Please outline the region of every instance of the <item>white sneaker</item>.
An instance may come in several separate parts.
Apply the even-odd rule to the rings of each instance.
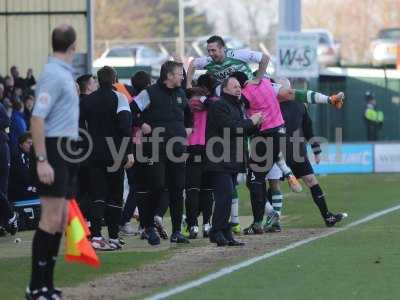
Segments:
[[[131,223],[129,222],[127,223],[126,223],[122,226],[120,226],[120,232],[125,235],[134,235],[135,233],[135,231]]]
[[[136,207],[134,213],[133,214],[133,218],[137,220],[139,220],[139,216],[140,218],[138,207]]]
[[[105,251],[111,251],[115,250],[115,247],[113,247],[102,237],[94,237],[91,239],[91,243],[92,247],[96,250]]]
[[[109,244],[113,250],[118,250],[122,249],[123,246],[120,240],[121,239],[109,239]]]
[[[204,238],[208,238],[209,236],[210,231],[212,226],[210,225],[212,224],[207,223],[205,224],[203,224],[203,236]]]

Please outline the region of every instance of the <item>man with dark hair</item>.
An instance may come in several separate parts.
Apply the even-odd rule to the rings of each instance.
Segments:
[[[206,169],[209,173],[214,195],[215,207],[212,222],[212,229],[210,233],[210,241],[217,243],[218,246],[239,246],[244,244],[233,239],[231,227],[229,223],[229,219],[231,211],[232,197],[236,183],[237,173],[245,171],[245,142],[246,135],[255,130],[257,125],[261,123],[262,119],[261,113],[254,114],[248,119],[244,118],[242,105],[240,100],[241,94],[241,86],[237,79],[232,77],[229,77],[222,82],[222,90],[221,99],[212,104],[207,117],[206,138],[206,142],[210,145],[213,140],[218,139],[229,138],[227,145],[220,142],[213,142],[211,149],[212,153],[207,153],[207,162]],[[230,157],[223,157],[227,152]],[[227,132],[228,136],[224,136]]]
[[[223,41],[222,37],[215,35],[214,35],[209,38],[208,38],[206,42],[208,43],[206,44],[217,43],[219,47],[224,47],[226,46],[224,40]]]
[[[19,137],[18,142],[18,148],[13,152],[11,157],[10,172],[10,180],[9,191],[8,195],[10,200],[15,201],[30,199],[37,196],[36,189],[33,181],[31,169],[30,165],[30,155],[32,144],[32,139],[31,134],[28,132]]]
[[[90,190],[89,169],[87,161],[82,161],[79,166],[78,177],[78,186],[76,199],[84,216],[89,220],[90,204]],[[82,111],[82,106],[87,96],[97,90],[97,82],[92,74],[84,74],[77,78],[76,82],[79,87],[80,111]],[[79,147],[83,150],[83,153],[87,153],[88,149],[88,142],[85,137],[80,131],[80,142],[77,143]],[[85,122],[82,117],[82,114],[80,114],[79,122],[79,126],[80,130],[84,130],[86,127]]]
[[[59,26],[54,29],[52,33],[52,46],[53,52],[57,52],[64,53],[71,47],[71,45],[75,44],[77,39],[76,32],[73,27],[69,26]]]
[[[162,205],[161,201],[165,189],[168,188],[172,226],[172,233],[170,241],[176,243],[185,243],[189,241],[181,234],[181,225],[183,209],[183,192],[185,181],[185,162],[180,160],[185,151],[184,143],[172,142],[172,151],[168,152],[167,146],[172,138],[178,137],[184,140],[187,135],[184,122],[184,111],[186,107],[186,95],[181,87],[184,76],[182,64],[174,61],[168,61],[162,64],[159,81],[144,90],[134,100],[134,116],[140,118],[137,122],[140,126],[145,137],[149,137],[151,141],[143,143],[143,160],[138,163],[138,180],[136,184],[136,200],[143,205],[143,215],[141,216],[149,244],[156,245],[160,243],[159,237],[156,233],[154,226],[161,230],[160,234],[164,236],[161,216],[155,215],[158,206]],[[171,156],[175,156],[181,162],[173,161]],[[158,140],[155,134],[160,134],[162,141]],[[158,156],[153,155],[158,149]]]
[[[90,216],[91,222],[92,246],[99,250],[114,250],[122,248],[122,242],[119,238],[119,223],[121,215],[123,200],[123,190],[124,170],[133,166],[133,159],[131,137],[132,120],[130,108],[126,97],[113,89],[113,85],[116,81],[116,72],[112,67],[104,66],[97,73],[100,88],[87,96],[82,103],[81,109],[81,119],[87,126],[86,128],[92,139],[93,149],[89,157],[90,194],[92,201]],[[109,242],[105,240],[101,233],[102,221],[104,217],[108,226]]]
[[[62,235],[67,222],[68,204],[67,199],[71,199],[75,195],[76,181],[76,166],[67,161],[62,154],[68,153],[67,149],[71,139],[78,139],[79,101],[73,77],[72,61],[76,50],[76,36],[75,31],[70,25],[61,25],[53,30],[52,46],[54,51],[44,68],[36,86],[36,103],[32,113],[31,128],[34,151],[32,161],[35,172],[36,184],[41,201],[41,216],[39,224],[32,241],[32,269],[31,280],[26,292],[26,299],[61,299],[61,292],[53,287],[53,274]]]
[[[241,49],[237,50],[233,49],[226,49],[224,40],[219,36],[212,36],[207,41],[207,49],[209,56],[205,57],[195,58],[189,66],[187,77],[187,87],[190,88],[192,83],[193,76],[196,69],[204,69],[215,77],[216,80],[220,83],[232,73],[236,71],[240,71],[245,73],[249,79],[254,79],[253,83],[258,83],[266,72],[269,60],[268,56],[260,52],[253,51],[246,49]],[[249,63],[258,63],[259,66],[257,74],[254,78]]]
[[[97,83],[95,79],[92,74],[84,74],[77,78],[76,82],[79,85],[80,95],[88,95],[95,91],[97,88]]]
[[[137,169],[138,164],[137,164],[126,171],[129,187],[129,191],[122,214],[120,225],[120,229],[123,234],[131,235],[135,233],[130,221],[134,213],[137,207],[140,214],[143,210],[141,202],[136,201],[135,194],[135,182],[137,181],[136,177],[138,176]],[[131,82],[134,90],[134,94],[137,95],[141,92],[151,84],[151,78],[149,74],[143,71],[139,71],[131,78]],[[132,135],[133,141],[136,145],[140,144],[140,141],[142,134],[141,130],[138,125],[134,123]],[[134,100],[130,103],[131,111],[135,110]],[[139,231],[143,229],[142,220],[140,220]],[[137,117],[132,119],[137,120]]]
[[[147,72],[143,71],[138,71],[138,72],[134,74],[131,78],[131,83],[134,90],[135,95],[138,95],[140,92],[151,84],[151,77]]]

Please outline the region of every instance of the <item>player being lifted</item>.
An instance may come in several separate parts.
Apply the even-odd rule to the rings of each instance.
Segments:
[[[234,72],[239,71],[243,72],[251,79],[253,83],[259,83],[266,71],[269,61],[269,57],[263,53],[246,49],[232,50],[234,49],[227,49],[224,40],[219,36],[213,35],[207,41],[207,49],[209,56],[196,58],[190,63],[187,74],[187,88],[191,88],[194,74],[196,69],[207,70],[207,73],[211,74],[219,84],[231,74]],[[232,197],[231,221],[233,233],[239,234],[241,230],[238,215],[238,204],[239,206],[237,189],[235,187]],[[258,64],[258,73],[253,77],[252,71],[249,65],[252,63]]]

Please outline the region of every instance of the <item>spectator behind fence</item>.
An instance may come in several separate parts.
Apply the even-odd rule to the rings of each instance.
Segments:
[[[19,72],[18,68],[16,66],[12,66],[10,69],[10,73],[14,81],[15,88],[16,87],[20,87],[24,92],[30,89],[31,89],[32,86],[36,84],[35,78],[34,78],[32,69],[27,69],[27,74],[25,79],[21,78]]]
[[[13,96],[14,90],[14,79],[12,77],[8,76],[5,77],[4,86],[4,98],[8,98],[11,102]]]
[[[25,97],[23,103],[24,101],[24,110],[23,112],[25,121],[27,126],[27,130],[31,129],[30,128],[30,119],[32,114],[32,110],[34,105],[34,101],[35,101],[34,97],[30,95],[29,95]]]
[[[5,88],[4,86],[4,82],[3,84],[0,80],[0,101],[3,99],[4,95]]]
[[[32,199],[37,197],[36,191],[36,187],[34,185],[32,175],[30,168],[30,162],[29,155],[31,150],[32,144],[32,138],[30,133],[26,132],[18,138],[18,146],[11,154],[10,174],[9,183],[8,198],[10,202],[13,202],[28,199]]]
[[[10,151],[12,152],[17,148],[18,144],[18,140],[27,130],[27,125],[25,121],[23,112],[24,110],[23,104],[19,101],[13,101],[12,106],[13,109],[11,117],[10,130],[10,135],[9,133],[10,139],[9,143],[10,147]]]
[[[377,110],[377,105],[376,100],[373,93],[369,91],[365,92],[366,107],[364,113],[364,120],[366,125],[367,135],[367,141],[379,141],[379,131],[382,129],[384,120],[384,115],[382,111]]]

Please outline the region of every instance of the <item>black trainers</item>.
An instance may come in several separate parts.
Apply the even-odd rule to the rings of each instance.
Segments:
[[[210,241],[217,244],[218,248],[219,247],[227,246],[229,244],[228,240],[227,240],[222,232],[223,231],[217,231],[217,232],[210,234]]]
[[[62,298],[62,290],[54,287],[54,288],[49,291],[50,296],[52,300],[61,300]]]
[[[5,230],[6,229],[0,226],[0,237],[3,237],[7,235],[7,231]]]
[[[173,243],[184,243],[186,244],[190,243],[188,239],[184,237],[180,231],[176,231],[171,235],[170,242]]]
[[[18,214],[15,212],[14,211],[13,215],[8,221],[7,225],[5,227],[6,231],[12,235],[15,235],[17,233],[18,229]]]
[[[249,226],[249,227],[244,229],[243,232],[246,235],[252,235],[259,234],[263,234],[264,232],[262,225],[263,224],[258,223],[254,223]]]
[[[341,221],[348,216],[346,213],[340,213],[334,214],[329,212],[324,220],[327,227],[331,227],[335,226],[335,224]]]
[[[147,235],[146,230],[142,230],[140,234],[140,239],[143,240],[147,240],[148,238],[148,233]]]
[[[53,299],[51,294],[46,287],[44,287],[40,289],[34,290],[30,290],[29,285],[26,289],[25,296],[26,300],[51,300]],[[62,298],[53,298],[56,300]]]
[[[243,242],[241,242],[234,239],[228,241],[228,246],[243,246],[246,244]]]
[[[153,246],[155,245],[159,245],[160,243],[160,238],[157,234],[154,228],[155,227],[151,227],[147,229],[146,230],[145,232],[147,236],[147,240],[149,244]]]

